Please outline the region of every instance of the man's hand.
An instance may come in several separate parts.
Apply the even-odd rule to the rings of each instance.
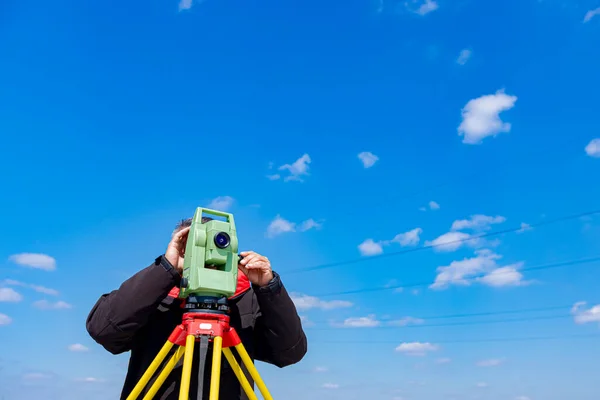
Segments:
[[[240,252],[240,254],[243,258],[238,265],[239,269],[247,276],[250,282],[261,287],[267,285],[274,275],[272,271],[270,262],[267,257],[258,254],[253,251]]]
[[[181,275],[183,270],[185,250],[190,229],[190,227],[186,227],[175,234],[171,240],[169,244],[165,253],[165,257],[173,266]]]

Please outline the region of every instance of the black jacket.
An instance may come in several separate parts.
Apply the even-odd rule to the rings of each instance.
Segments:
[[[169,296],[171,289],[179,286],[180,276],[176,271],[165,269],[160,262],[155,262],[128,279],[116,290],[101,296],[90,312],[85,326],[93,339],[113,355],[131,351],[129,366],[120,399],[125,399],[158,353],[175,327],[182,322],[183,310],[180,306],[180,300]],[[281,367],[300,362],[307,350],[307,340],[294,304],[277,274],[268,286],[262,288],[252,287],[229,300],[230,312],[230,325],[235,328],[251,358]],[[219,400],[246,400],[247,398],[224,355],[222,361]],[[153,399],[158,400],[178,400],[179,386],[183,356]],[[198,343],[195,350],[190,389],[190,400],[197,400],[197,385]],[[206,359],[203,399],[208,399],[212,346]],[[232,350],[250,383],[254,383],[249,373],[237,356],[237,350]],[[173,346],[171,353],[164,359],[165,364],[178,346]],[[153,376],[158,376],[162,365]],[[146,390],[137,399],[142,400]],[[152,379],[145,389],[151,387]]]

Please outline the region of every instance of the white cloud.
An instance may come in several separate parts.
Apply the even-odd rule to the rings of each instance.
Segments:
[[[434,0],[426,0],[422,1],[412,0],[412,3],[417,3],[419,4],[418,8],[414,9],[410,9],[408,2],[406,3],[406,7],[413,12],[422,16],[423,16],[438,9],[439,7],[438,3]]]
[[[96,383],[105,382],[105,379],[92,377],[86,377],[84,378],[80,378],[76,379],[76,381],[90,383]]]
[[[360,251],[361,255],[368,256],[379,255],[379,254],[383,253],[383,248],[381,243],[379,242],[374,242],[374,240],[369,238],[362,242],[358,247],[359,251]]]
[[[54,258],[50,256],[45,254],[31,253],[19,253],[21,254],[16,254],[9,257],[9,260],[21,266],[44,270],[48,271],[52,271],[56,269],[56,262]]]
[[[358,154],[358,158],[362,161],[364,168],[369,168],[373,166],[379,159],[377,156],[370,152],[362,152]]]
[[[368,327],[375,327],[380,326],[381,322],[376,319],[374,315],[370,315],[366,317],[353,317],[345,319],[341,326],[346,327],[361,328]]]
[[[322,385],[323,388],[330,389],[337,389],[339,388],[339,384],[331,383],[326,383]]]
[[[476,365],[480,367],[493,367],[501,365],[504,361],[504,359],[488,359],[484,360],[478,361]]]
[[[364,256],[369,256],[378,255],[383,253],[383,246],[387,246],[393,243],[399,243],[402,247],[411,246],[416,246],[420,241],[420,234],[423,232],[421,228],[414,228],[413,230],[398,234],[390,240],[384,240],[376,242],[370,238],[363,241],[358,247],[360,253]]]
[[[531,400],[531,398],[527,396],[518,396],[514,399],[517,400]]]
[[[234,202],[234,199],[230,196],[219,196],[214,199],[208,204],[207,208],[216,210],[226,212],[230,209]]]
[[[292,164],[285,164],[279,167],[278,170],[283,171],[287,170],[290,174],[284,178],[284,181],[296,181],[303,182],[302,176],[308,176],[309,164],[311,163],[311,159],[308,154],[304,154]],[[276,180],[282,177],[278,174],[272,174],[267,177],[272,180]]]
[[[290,295],[297,309],[301,311],[312,309],[330,310],[340,308],[345,308],[350,307],[354,304],[350,302],[342,300],[332,300],[328,301],[322,300],[316,297],[297,293],[293,293]]]
[[[468,245],[473,247],[477,246],[479,242],[478,238],[470,239],[471,235],[467,233],[454,231],[443,234],[431,241],[426,241],[425,244],[427,246],[433,247],[435,251],[442,252],[449,252],[457,250],[464,245]]]
[[[476,384],[476,387],[481,388],[485,388],[489,386],[487,383],[483,382],[480,382]]]
[[[192,0],[180,0],[179,5],[178,7],[180,11],[190,9],[192,6]]]
[[[28,380],[33,380],[48,379],[52,377],[52,375],[50,374],[37,372],[33,372],[31,373],[27,373],[23,375],[23,379]]]
[[[23,297],[23,296],[11,288],[0,288],[0,302],[18,302],[22,301]]]
[[[427,342],[423,343],[419,342],[414,342],[406,343],[406,342],[396,347],[396,351],[412,356],[424,356],[428,352],[438,351],[439,347],[438,346]]]
[[[317,373],[321,373],[326,372],[329,370],[325,367],[321,366],[315,366],[317,367],[313,368],[313,372]]]
[[[475,214],[477,215],[472,215],[467,219],[458,220],[454,221],[451,227],[451,231],[466,230],[468,229],[476,231],[485,231],[491,229],[492,224],[498,224],[506,222],[506,218],[502,216],[490,216],[479,214]]]
[[[1,313],[0,314],[0,326],[7,325],[9,325],[11,322],[12,324],[12,317],[11,319],[8,315]]]
[[[53,303],[46,300],[40,300],[33,303],[33,306],[40,309],[44,310],[57,309],[55,310],[62,309],[68,309],[72,308],[72,305],[63,301],[58,301]]]
[[[70,351],[77,352],[85,352],[89,350],[87,347],[81,344],[77,343],[67,346]]]
[[[303,221],[300,225],[299,230],[302,232],[312,229],[318,229],[322,228],[323,224],[322,222],[315,221],[314,219],[310,218],[310,219]]]
[[[478,281],[486,285],[494,287],[513,286],[521,286],[528,285],[529,282],[523,280],[523,275],[516,269],[522,267],[523,263],[516,263],[516,264],[498,268],[490,272],[476,281]]]
[[[289,221],[283,218],[279,215],[277,215],[267,228],[266,236],[270,238],[286,233],[294,232],[299,231],[303,232],[312,229],[318,229],[322,228],[323,222],[318,222],[311,218],[300,223],[299,226],[294,222]]]
[[[501,267],[496,262],[502,257],[488,249],[482,249],[475,252],[475,257],[467,258],[457,261],[453,261],[447,266],[442,266],[437,268],[438,273],[434,282],[429,287],[432,289],[444,289],[451,285],[457,285],[468,286],[473,282],[478,282],[492,287],[529,285],[529,282],[523,280],[523,276],[518,270],[524,263],[517,263]]]
[[[520,229],[515,232],[518,233],[522,233],[529,230],[533,229],[530,224],[529,224],[522,222],[520,226]]]
[[[470,49],[463,49],[460,53],[456,61],[459,65],[464,65],[470,59],[472,52]]]
[[[592,10],[587,11],[584,17],[583,22],[586,23],[590,21],[594,16],[599,15],[600,15],[600,7],[597,8]]]
[[[24,283],[22,282],[10,279],[5,279],[2,284],[13,286],[18,286],[23,287],[30,288],[39,293],[41,293],[56,296],[60,294],[57,290],[38,285]]]
[[[588,303],[582,301],[574,304],[571,310],[571,314],[574,316],[574,320],[577,324],[581,324],[590,323],[596,322],[600,324],[600,304],[591,307],[587,309],[582,308]]]
[[[503,90],[499,90],[494,94],[484,95],[478,98],[473,99],[468,102],[461,111],[463,120],[458,128],[459,137],[464,135],[463,143],[468,144],[480,144],[483,139],[489,136],[494,136],[500,133],[510,132],[512,124],[503,122],[500,118],[499,114],[513,108],[518,97],[505,94]]]
[[[446,364],[451,362],[451,359],[449,358],[440,358],[435,361],[437,365],[438,364]]]
[[[427,207],[423,207],[425,206],[419,208],[420,211],[427,211],[428,207],[431,210],[438,210],[440,209],[440,205],[436,202],[434,201],[430,201]]]
[[[591,140],[585,148],[585,151],[588,156],[598,158],[600,157],[600,138],[596,138],[596,139]]]
[[[407,232],[398,234],[390,242],[395,242],[400,244],[402,246],[414,246],[418,244],[420,240],[420,234],[424,231],[420,228],[416,228]]]
[[[425,322],[423,319],[408,316],[402,318],[398,320],[394,320],[389,322],[390,325],[400,326],[417,325],[421,324]]]

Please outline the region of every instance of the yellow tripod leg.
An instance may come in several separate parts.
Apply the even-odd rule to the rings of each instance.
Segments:
[[[238,343],[235,347],[240,355],[242,361],[248,370],[257,385],[258,388],[262,395],[265,400],[273,400],[273,399],[259,373],[251,359],[242,343]]]
[[[189,400],[189,392],[192,364],[193,355],[195,340],[195,336],[192,334],[186,336],[186,341],[182,374],[180,387],[179,400]]]
[[[234,357],[233,354],[229,348],[223,348],[223,353],[231,366],[249,400],[259,400],[254,391],[252,387],[246,377],[237,361]]]
[[[213,342],[213,346],[212,365],[211,370],[210,391],[209,400],[218,400],[219,394],[220,375],[221,367],[221,360],[222,340],[222,336],[215,336]]]
[[[167,340],[161,349],[152,362],[148,367],[128,396],[125,400],[135,400],[140,394],[162,362],[171,349],[174,343]]]
[[[143,398],[143,400],[151,400],[155,396],[159,389],[173,369],[177,363],[183,355],[185,351],[185,347],[180,346],[175,353],[170,359],[161,372],[147,393]]]

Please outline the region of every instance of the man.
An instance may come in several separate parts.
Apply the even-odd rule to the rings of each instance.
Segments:
[[[182,322],[183,309],[182,302],[177,296],[183,266],[185,247],[192,220],[191,218],[178,224],[164,254],[158,257],[149,266],[130,277],[116,290],[101,296],[90,312],[85,326],[93,339],[113,355],[131,351],[129,365],[120,399],[125,399],[158,353],[175,327]],[[230,325],[235,328],[251,358],[281,367],[300,362],[307,350],[307,340],[295,307],[278,274],[272,269],[268,258],[251,251],[241,252],[236,293],[229,299],[230,315]],[[228,362],[223,356],[221,371],[219,400],[247,400],[246,396]],[[157,400],[177,400],[179,396],[179,384],[182,372],[183,357],[153,398]],[[199,356],[195,345],[194,363],[191,375],[190,400],[197,400],[197,384]],[[203,398],[208,398],[211,366],[211,356],[206,356]],[[250,383],[255,384],[245,367],[240,363]],[[152,379],[138,399],[142,398],[155,379]],[[175,345],[164,362],[168,360],[175,350]],[[211,218],[203,218],[203,224]],[[212,354],[212,346],[207,354]]]

